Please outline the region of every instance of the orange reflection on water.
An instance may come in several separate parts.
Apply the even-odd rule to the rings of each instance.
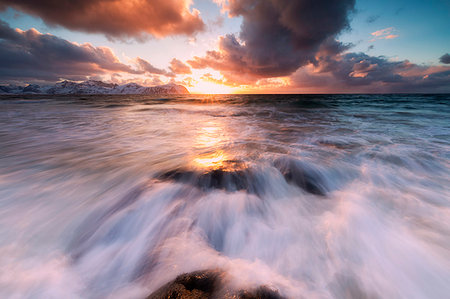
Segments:
[[[224,163],[227,159],[226,156],[223,151],[218,151],[208,155],[203,155],[196,158],[193,161],[196,166],[202,168],[214,168],[214,169],[218,168],[222,168],[224,167]]]
[[[194,156],[191,161],[195,168],[206,169],[227,169],[231,168],[232,154],[226,151],[227,143],[230,143],[230,138],[227,128],[226,123],[219,119],[215,119],[204,123],[202,127],[198,129],[194,144],[195,146],[195,151]]]
[[[223,143],[225,139],[223,133],[224,129],[220,127],[216,126],[207,126],[209,127],[204,127],[199,130],[199,133],[196,138],[196,146],[199,147],[204,148],[217,147],[222,141]]]

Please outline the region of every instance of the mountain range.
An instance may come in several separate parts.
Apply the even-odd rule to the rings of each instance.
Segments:
[[[36,84],[30,84],[26,86],[8,85],[0,85],[0,94],[79,94],[149,94],[147,95],[156,94],[190,94],[186,87],[173,83],[150,87],[143,86],[136,83],[129,83],[121,85],[94,80],[90,80],[79,83],[65,80],[49,86],[40,86]]]

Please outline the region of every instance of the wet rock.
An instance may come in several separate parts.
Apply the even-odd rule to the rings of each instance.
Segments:
[[[194,186],[204,191],[218,189],[232,192],[244,190],[248,193],[261,196],[265,193],[266,183],[256,171],[249,168],[243,168],[233,169],[223,168],[211,169],[203,172],[196,170],[189,170],[181,168],[172,170],[159,174],[156,178],[160,180],[169,180]],[[317,169],[311,165],[294,159],[286,158],[280,158],[274,162],[274,166],[280,171],[286,181],[299,187],[305,191],[314,195],[325,196],[329,189],[326,183],[325,176]]]
[[[224,189],[222,190],[232,191],[247,190],[249,186],[249,174],[245,171],[238,170],[236,171],[228,171],[220,169],[215,169],[211,171],[203,174],[199,176],[198,183],[199,187],[203,188]]]
[[[220,281],[219,278],[220,272],[209,270],[204,271],[198,271],[186,274],[179,275],[175,280],[165,285],[146,298],[149,299],[166,299],[173,298],[180,299],[184,298],[195,299],[211,298],[214,292],[219,286]]]
[[[178,182],[192,185],[200,189],[205,191],[213,189],[219,189],[231,192],[243,190],[247,191],[249,193],[254,193],[256,194],[260,192],[257,187],[253,174],[249,169],[237,170],[228,170],[218,168],[220,169],[213,169],[205,172],[201,172],[181,169],[172,170],[159,175],[156,179],[165,180],[172,180]]]
[[[282,299],[283,297],[275,290],[273,290],[265,286],[261,286],[255,290],[251,291],[248,291],[242,290],[236,295],[234,297],[230,297],[230,298],[249,299]]]
[[[312,194],[323,196],[329,191],[326,185],[324,176],[317,170],[312,167],[312,166],[297,160],[284,158],[280,158],[274,162],[274,166],[279,170],[286,180],[288,182],[296,185],[301,188],[305,191]]]
[[[235,291],[227,289],[223,284],[224,272],[217,270],[206,270],[202,271],[197,271],[180,275],[173,281],[168,283],[147,297],[147,299],[201,299],[205,299],[209,298],[214,299],[281,299],[284,298],[275,290],[273,290],[265,286],[261,286],[253,290],[245,290]]]

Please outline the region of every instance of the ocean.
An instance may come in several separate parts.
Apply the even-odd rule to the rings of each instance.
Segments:
[[[288,298],[448,298],[450,291],[450,95],[193,95],[171,96],[20,96],[0,96],[0,298],[144,298],[180,274],[211,269],[222,271],[224,288],[231,290],[250,290],[263,285]]]

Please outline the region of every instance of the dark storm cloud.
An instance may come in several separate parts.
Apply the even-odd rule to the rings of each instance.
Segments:
[[[89,44],[85,44],[79,45],[49,34],[42,34],[34,29],[23,31],[17,29],[13,29],[6,23],[0,20],[0,78],[3,80],[39,80],[56,81],[62,78],[76,80],[83,80],[90,76],[113,72],[121,72],[135,74],[143,74],[144,70],[136,70],[131,67],[120,62],[111,49],[104,47],[95,47]]]
[[[127,37],[135,37],[139,39],[148,34],[158,37],[182,34],[190,35],[196,32],[203,30],[205,26],[196,10],[191,11],[189,7],[191,1],[187,0],[81,0],[74,1],[70,0],[39,0],[0,0],[0,9],[10,7],[42,18],[46,23],[65,27],[72,30],[105,34],[110,37],[122,38]]]
[[[446,67],[434,67],[419,65],[412,63],[407,60],[401,61],[390,61],[386,58],[382,56],[378,57],[370,56],[363,53],[347,53],[334,56],[324,54],[317,57],[314,65],[314,69],[299,69],[291,78],[294,86],[315,86],[327,91],[344,92],[376,92],[380,93],[397,92],[450,92],[450,68]]]
[[[446,53],[447,54],[442,55],[439,60],[442,63],[446,64],[450,64],[450,54]]]
[[[395,62],[389,61],[383,57],[376,57],[361,53],[348,53],[343,55],[340,60],[329,59],[320,61],[319,63],[321,71],[331,72],[335,78],[344,81],[346,85],[366,85],[372,82],[381,82],[388,83],[399,82],[403,80],[402,76],[397,73],[399,72],[408,70],[415,66],[407,61]]]
[[[322,43],[332,38],[348,25],[348,15],[354,8],[355,0],[349,0],[231,0],[224,4],[230,15],[243,17],[239,38],[232,34],[219,38],[219,51],[210,51],[203,57],[197,57],[187,62],[194,68],[210,67],[221,71],[226,77],[241,76],[258,78],[282,76],[288,75],[307,63],[314,58],[316,52]]]

